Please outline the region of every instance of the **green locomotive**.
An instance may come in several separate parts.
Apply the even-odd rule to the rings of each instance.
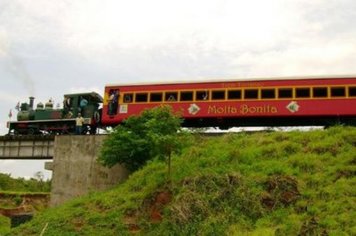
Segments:
[[[29,97],[29,103],[22,103],[19,111],[17,115],[17,121],[9,122],[8,121],[9,135],[26,135],[49,134],[75,134],[76,118],[80,112],[84,120],[82,134],[88,133],[95,134],[98,126],[100,125],[101,117],[101,110],[100,106],[104,99],[98,93],[92,92],[90,93],[86,93],[68,94],[64,95],[63,108],[54,108],[54,103],[50,100],[44,104],[39,102],[34,109],[34,97]]]

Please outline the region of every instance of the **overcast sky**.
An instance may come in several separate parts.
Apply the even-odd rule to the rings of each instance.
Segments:
[[[355,25],[356,13],[356,2],[352,0],[249,0],[179,0],[174,1],[160,0],[145,1],[141,0],[58,0],[54,1],[42,0],[0,0],[0,133],[5,134],[10,108],[16,116],[14,108],[18,101],[27,101],[30,94],[36,97],[36,102],[44,102],[51,97],[57,102],[61,102],[64,93],[83,91],[96,91],[103,95],[104,85],[108,83],[187,80],[210,78],[243,78],[281,76],[356,74],[356,29]],[[43,162],[34,162],[0,161],[0,172],[11,172],[13,176],[32,176],[38,170],[43,171]]]

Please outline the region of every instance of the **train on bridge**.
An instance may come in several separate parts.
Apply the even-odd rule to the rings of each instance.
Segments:
[[[50,101],[45,104],[39,103],[34,108],[34,98],[31,97],[29,103],[22,103],[17,116],[17,121],[8,122],[9,134],[71,134],[75,132],[75,119],[80,112],[84,118],[84,128],[81,132],[95,134],[98,128],[114,127],[118,125],[130,116],[140,114],[143,110],[163,105],[171,106],[174,111],[180,112],[183,119],[183,126],[190,127],[218,127],[224,129],[231,127],[256,126],[328,126],[336,124],[356,125],[356,76],[336,76],[332,77],[299,77],[214,81],[129,84],[117,84],[105,86],[103,98],[100,94],[94,92],[64,95],[63,108],[53,108],[53,103]]]

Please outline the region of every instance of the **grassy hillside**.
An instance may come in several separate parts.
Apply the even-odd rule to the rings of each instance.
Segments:
[[[4,234],[9,232],[10,230],[10,219],[1,215],[0,216],[0,235],[4,235]]]
[[[173,157],[171,183],[166,182],[166,165],[155,160],[141,170],[133,174],[127,182],[108,192],[96,193],[77,199],[57,208],[50,209],[39,215],[29,223],[13,230],[9,235],[39,235],[42,230],[48,235],[122,235],[135,233],[141,235],[356,235],[356,177],[356,128],[344,127],[335,127],[330,129],[305,132],[267,132],[251,134],[242,133],[230,134],[220,137],[196,137],[181,155]]]

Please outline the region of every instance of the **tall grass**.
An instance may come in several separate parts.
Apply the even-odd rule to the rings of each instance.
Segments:
[[[122,235],[135,233],[141,235],[356,235],[355,183],[356,163],[356,128],[348,127],[335,127],[325,130],[282,132],[264,132],[252,134],[241,133],[225,135],[221,137],[195,137],[179,156],[173,156],[171,182],[167,182],[167,165],[158,161],[152,161],[147,166],[131,175],[125,183],[109,191],[102,193],[94,193],[70,202],[60,207],[51,209],[36,217],[31,222],[12,231],[9,235],[38,235],[45,223],[49,223],[46,235]],[[160,199],[163,195],[167,196],[167,202]],[[158,214],[158,221],[152,218]]]

